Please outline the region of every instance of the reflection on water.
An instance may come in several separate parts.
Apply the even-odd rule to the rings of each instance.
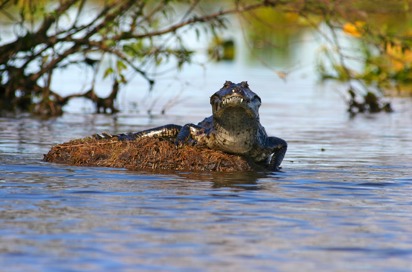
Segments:
[[[261,119],[268,133],[288,140],[289,148],[281,173],[249,173],[133,172],[122,169],[75,167],[41,162],[42,156],[54,144],[100,132],[124,132],[170,123],[197,122],[209,114],[208,95],[225,81],[221,77],[223,64],[210,72],[210,83],[198,82],[199,93],[169,115],[148,117],[143,115],[122,114],[115,116],[69,114],[53,120],[41,120],[25,117],[14,119],[0,117],[0,261],[8,271],[140,271],[152,270],[171,271],[260,271],[411,271],[412,245],[412,171],[412,144],[410,137],[412,100],[394,100],[395,113],[349,119],[345,114],[342,102],[335,92],[314,90],[310,84],[297,79],[285,83],[276,81],[263,71],[241,71],[229,79],[236,81],[248,79],[250,85],[263,99]]]

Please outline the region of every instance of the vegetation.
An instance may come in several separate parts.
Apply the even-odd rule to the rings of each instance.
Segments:
[[[148,71],[152,65],[157,65],[172,59],[176,61],[178,68],[190,61],[193,52],[188,49],[182,36],[185,31],[194,31],[199,35],[203,32],[216,33],[216,30],[226,26],[226,15],[254,9],[275,4],[280,1],[266,1],[247,4],[237,1],[231,6],[217,11],[205,12],[199,7],[200,1],[175,2],[166,0],[161,1],[111,0],[96,2],[85,0],[22,1],[6,0],[0,4],[0,11],[12,27],[13,31],[12,39],[4,43],[5,37],[1,37],[0,56],[0,108],[4,111],[26,111],[44,116],[60,115],[65,104],[74,97],[82,97],[92,100],[96,105],[97,112],[116,112],[114,101],[121,87],[128,82],[124,72],[131,70],[147,80],[149,89],[155,83],[154,79],[149,75]],[[83,92],[74,90],[72,95],[60,96],[59,90],[51,89],[55,73],[70,66],[79,66],[92,71],[93,76],[87,90]],[[95,84],[99,71],[103,77],[112,81],[112,92],[105,99],[96,95]]]
[[[318,65],[320,76],[325,80],[333,79],[348,84],[348,111],[353,114],[367,112],[373,113],[383,111],[392,112],[391,105],[381,99],[381,95],[412,95],[412,15],[410,11],[410,3],[406,1],[388,1],[386,2],[374,2],[368,6],[357,3],[353,9],[345,10],[342,17],[331,19],[327,15],[324,21],[330,32],[329,39],[329,46],[324,47],[322,53],[323,58]],[[342,31],[346,36],[342,35]]]
[[[183,34],[193,31],[197,35],[212,34],[215,45],[210,48],[212,55],[224,50],[221,59],[232,59],[236,51],[232,41],[221,40],[217,32],[227,26],[227,15],[238,14],[247,22],[246,35],[253,42],[262,41],[262,37],[271,37],[274,29],[287,28],[291,34],[302,31],[292,26],[313,28],[324,36],[325,43],[319,59],[318,70],[322,79],[338,80],[348,84],[348,109],[352,112],[374,112],[384,110],[390,111],[390,106],[380,101],[381,94],[408,89],[412,80],[412,43],[412,30],[409,0],[390,1],[341,1],[327,0],[291,1],[283,0],[227,1],[211,7],[198,0],[189,1],[84,0],[39,0],[35,1],[15,0],[5,0],[0,3],[0,14],[3,26],[8,28],[11,36],[0,32],[0,110],[13,112],[20,111],[46,116],[61,115],[63,106],[73,97],[83,97],[95,103],[97,112],[113,113],[117,111],[114,102],[120,90],[129,80],[126,72],[132,71],[146,80],[149,90],[155,82],[155,76],[149,73],[150,68],[172,60],[178,68],[191,61],[193,53],[188,48]],[[93,75],[85,88],[64,96],[53,85],[54,75],[72,66],[76,66],[89,71]],[[99,97],[96,93],[96,81],[100,77],[111,81],[112,89],[108,97]],[[378,19],[384,15],[389,18],[394,14],[396,19],[402,17],[402,28],[389,19]],[[282,78],[286,74],[278,73]]]
[[[348,111],[353,114],[366,112],[373,113],[382,111],[391,112],[392,108],[389,103],[383,101],[382,95],[412,95],[412,14],[410,10],[412,1],[408,0],[386,1],[366,1],[358,0],[342,1],[324,0],[322,1],[291,1],[296,3],[280,9],[267,9],[263,12],[258,13],[254,11],[244,15],[247,25],[255,30],[247,32],[256,47],[263,45],[270,47],[279,46],[279,40],[287,46],[291,35],[299,35],[303,28],[315,30],[321,36],[323,41],[318,56],[317,69],[321,80],[335,80],[347,85],[347,101]],[[279,71],[279,76],[284,77],[285,73]],[[288,29],[288,31],[275,31],[281,29]]]

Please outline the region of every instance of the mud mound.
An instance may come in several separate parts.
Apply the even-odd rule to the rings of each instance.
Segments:
[[[144,138],[133,141],[120,141],[116,139],[102,139],[84,138],[57,145],[52,147],[48,154],[44,155],[44,161],[79,166],[94,166],[126,168],[132,170],[178,170],[201,171],[221,171],[226,172],[259,170],[261,167],[239,156],[209,149],[205,147],[201,147],[185,146],[178,148],[171,141],[152,138]]]

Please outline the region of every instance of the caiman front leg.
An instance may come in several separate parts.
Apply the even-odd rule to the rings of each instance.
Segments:
[[[268,137],[266,143],[266,144],[272,151],[273,155],[272,155],[268,164],[269,169],[274,170],[276,171],[280,169],[280,165],[282,162],[286,153],[287,149],[287,142],[284,140],[280,138],[274,137]]]
[[[190,123],[183,126],[178,134],[176,138],[175,144],[178,146],[184,145],[185,144],[194,145],[201,141],[203,136],[205,135],[205,129],[201,126]]]
[[[167,125],[166,125],[133,133],[124,133],[115,135],[111,135],[106,133],[101,134],[103,135],[96,134],[95,133],[94,138],[99,139],[104,139],[116,137],[121,141],[134,140],[147,137],[160,138],[176,138],[181,130],[183,126],[173,124],[169,124]]]

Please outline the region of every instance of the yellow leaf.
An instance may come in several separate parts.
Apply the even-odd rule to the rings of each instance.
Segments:
[[[406,65],[410,65],[411,62],[412,64],[412,51],[407,49],[402,49],[401,45],[397,43],[392,43],[394,44],[387,44],[385,50],[386,55],[388,56],[393,68],[395,71],[399,71],[403,69],[405,69]]]
[[[363,28],[365,24],[366,23],[361,21],[357,21],[354,23],[345,23],[342,28],[343,32],[351,36],[356,37],[358,38],[362,36]]]

